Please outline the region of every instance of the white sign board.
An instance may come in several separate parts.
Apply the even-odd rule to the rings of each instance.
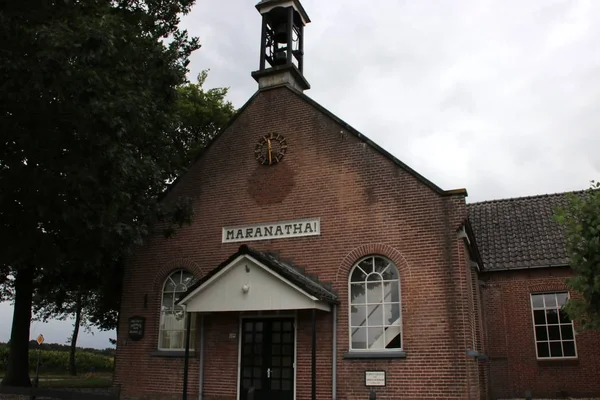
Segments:
[[[222,243],[228,243],[248,241],[253,241],[277,239],[320,235],[320,218],[314,218],[310,219],[306,219],[282,222],[257,224],[241,226],[225,227],[222,228]]]
[[[365,371],[365,386],[370,387],[382,387],[386,386],[386,371]]]

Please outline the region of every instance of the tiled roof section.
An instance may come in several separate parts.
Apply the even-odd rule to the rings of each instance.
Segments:
[[[497,200],[468,204],[469,220],[473,229],[476,243],[482,258],[484,270],[499,270],[529,268],[537,267],[567,265],[565,246],[564,229],[553,220],[554,211],[555,207],[566,206],[569,202],[568,193],[544,195]]]
[[[183,299],[189,294],[199,287],[241,255],[248,255],[261,263],[273,271],[294,284],[309,294],[322,301],[333,304],[338,304],[338,297],[329,283],[319,281],[317,277],[313,275],[306,274],[303,268],[298,267],[288,261],[281,260],[276,254],[268,252],[262,252],[251,248],[246,245],[241,245],[238,251],[206,275],[196,281],[188,288],[187,292],[181,295],[179,299]]]

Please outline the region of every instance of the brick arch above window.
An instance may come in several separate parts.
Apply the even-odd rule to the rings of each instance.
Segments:
[[[529,292],[533,294],[537,293],[552,292],[564,291],[568,291],[568,286],[567,288],[566,282],[560,282],[546,282],[545,283],[529,285],[528,288]]]
[[[195,262],[186,258],[179,258],[171,260],[171,261],[160,266],[155,275],[153,285],[153,293],[161,293],[163,288],[164,283],[169,276],[174,272],[178,270],[184,270],[193,274],[197,279],[205,275],[201,267]]]
[[[401,276],[405,276],[410,275],[410,268],[408,263],[400,251],[386,244],[377,243],[375,244],[365,244],[354,249],[346,255],[338,268],[335,279],[335,284],[346,285],[348,280],[349,274],[357,261],[367,256],[379,255],[388,259],[394,263],[398,270]]]

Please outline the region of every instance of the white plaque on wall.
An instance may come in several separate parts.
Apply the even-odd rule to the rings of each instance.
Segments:
[[[365,371],[365,386],[370,387],[382,387],[386,386],[386,371]]]
[[[253,241],[277,239],[320,235],[320,218],[311,218],[291,221],[271,223],[257,224],[241,226],[227,227],[222,228],[222,243],[228,243],[248,241]]]

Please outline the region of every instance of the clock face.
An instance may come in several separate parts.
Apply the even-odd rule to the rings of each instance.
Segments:
[[[281,161],[287,150],[287,146],[286,139],[281,135],[275,133],[271,133],[261,137],[255,148],[255,156],[259,163],[266,165],[272,165]]]

